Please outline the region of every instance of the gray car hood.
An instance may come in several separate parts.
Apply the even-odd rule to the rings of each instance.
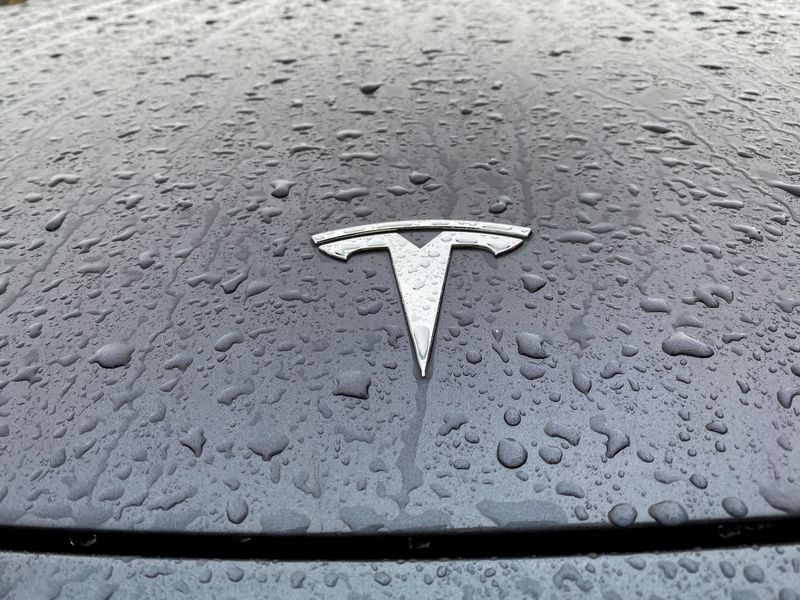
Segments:
[[[773,71],[758,66],[755,49],[733,43],[725,34],[760,17],[744,10],[730,23],[723,8],[692,16],[678,2],[647,10],[574,2],[557,10],[508,2],[389,3],[352,1],[279,7],[273,3],[176,2],[171,11],[152,1],[131,5],[129,16],[113,6],[79,6],[49,23],[39,15],[25,35],[5,34],[20,56],[0,71],[5,98],[0,117],[0,291],[0,522],[4,525],[102,529],[255,533],[379,532],[606,526],[783,517],[798,512],[798,336],[796,106],[782,101],[798,83],[774,46]],[[461,247],[452,250],[425,377],[421,376],[389,252],[378,249],[338,260],[313,244],[314,234],[348,227],[418,219],[467,220],[531,228],[527,240],[505,255]],[[684,19],[685,40],[658,25]],[[436,233],[411,231],[406,238],[421,247]],[[19,64],[33,65],[22,80]]]

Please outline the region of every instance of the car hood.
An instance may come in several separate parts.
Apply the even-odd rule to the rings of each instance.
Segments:
[[[279,8],[272,3],[191,3],[192,13],[155,20],[159,4],[143,2],[127,16],[103,7],[26,24],[49,44],[19,47],[34,72],[24,82],[10,65],[2,67],[3,89],[13,89],[0,117],[4,155],[0,252],[0,520],[6,526],[254,533],[392,532],[621,526],[780,517],[800,511],[797,467],[798,326],[796,180],[789,155],[796,144],[793,107],[778,102],[790,84],[758,68],[748,47],[708,44],[692,17],[678,6],[606,11],[588,1],[553,9],[504,3],[397,4],[352,1]],[[342,259],[325,251],[311,236],[345,228],[419,220],[480,222],[531,230],[507,253],[454,246],[442,274],[433,254],[409,266],[383,246]],[[397,234],[412,255],[449,225],[412,226]],[[415,310],[438,317],[428,343],[417,344],[407,316]],[[684,19],[687,41],[648,24]],[[439,308],[426,286],[437,277],[444,283]],[[397,284],[409,278],[407,299]]]

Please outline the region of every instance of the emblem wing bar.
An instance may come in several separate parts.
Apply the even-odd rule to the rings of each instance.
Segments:
[[[446,220],[437,220],[414,220],[386,222],[351,227],[319,233],[312,236],[312,241],[317,245],[342,239],[378,233],[420,230],[459,231],[496,234],[524,239],[530,235],[530,228],[504,224],[476,221]]]

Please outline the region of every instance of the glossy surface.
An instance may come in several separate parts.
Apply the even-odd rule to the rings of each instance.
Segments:
[[[707,597],[713,598],[797,600],[800,583],[800,550],[797,546],[743,550],[632,555],[591,558],[410,562],[360,562],[346,563],[195,561],[50,557],[32,557],[21,554],[0,554],[0,598],[11,600],[27,598],[86,599],[88,589],[98,597],[119,599],[195,597],[250,599],[269,597],[290,598],[403,598],[536,599],[541,598],[618,600],[624,598],[678,599]]]
[[[798,285],[798,76],[791,50],[797,33],[795,4],[680,2],[422,2],[342,1],[294,3],[166,0],[44,3],[1,7],[5,59],[0,72],[0,523],[68,527],[255,532],[370,532],[456,528],[671,524],[689,520],[779,517],[800,512]],[[418,219],[486,221],[532,228],[531,238],[507,256],[468,250],[453,252],[426,379],[418,373],[388,252],[360,254],[343,263],[318,252],[311,235],[356,225]]]

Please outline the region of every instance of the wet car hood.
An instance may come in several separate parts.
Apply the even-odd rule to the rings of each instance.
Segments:
[[[0,69],[4,89],[12,89],[1,108],[3,168],[0,180],[0,523],[75,528],[256,533],[379,532],[493,528],[554,528],[780,517],[800,511],[800,489],[796,481],[799,394],[796,184],[797,111],[781,100],[798,83],[754,65],[758,49],[729,40],[737,26],[777,27],[743,6],[734,23],[722,7],[691,14],[681,3],[606,11],[590,2],[523,8],[512,3],[395,4],[351,1],[278,8],[270,3],[192,3],[191,15],[179,18],[155,3],[80,9],[33,30],[48,43],[20,48],[17,63],[34,65],[24,81],[12,64]],[[523,244],[502,255],[468,247],[452,249],[425,378],[421,374],[389,251],[377,249],[339,260],[318,248],[311,236],[340,228],[422,219],[477,221],[531,229]],[[660,24],[689,20],[684,41]],[[437,232],[399,234],[420,248]],[[778,41],[768,49],[782,61]]]

